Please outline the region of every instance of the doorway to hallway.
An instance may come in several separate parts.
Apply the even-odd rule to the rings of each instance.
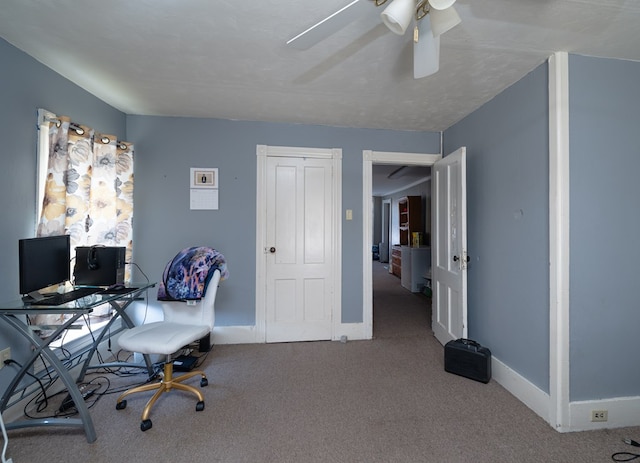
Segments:
[[[439,154],[398,153],[394,152],[380,152],[365,150],[363,154],[363,239],[364,246],[363,253],[363,321],[365,332],[365,337],[369,338],[373,337],[373,283],[372,279],[373,263],[371,256],[371,248],[373,244],[372,230],[373,226],[373,216],[371,204],[372,198],[372,170],[373,164],[385,164],[403,166],[430,166],[443,157]],[[399,289],[405,290],[398,283]]]

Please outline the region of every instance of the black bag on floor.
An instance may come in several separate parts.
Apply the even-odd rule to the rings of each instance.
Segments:
[[[470,339],[457,339],[446,343],[444,347],[444,365],[445,371],[485,383],[489,382],[491,378],[491,353],[489,349]]]

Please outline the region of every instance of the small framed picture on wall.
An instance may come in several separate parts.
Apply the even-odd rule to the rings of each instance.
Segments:
[[[218,168],[191,168],[191,188],[218,188]]]

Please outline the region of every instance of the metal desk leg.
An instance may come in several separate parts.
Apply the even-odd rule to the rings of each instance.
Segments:
[[[97,438],[91,417],[83,397],[69,372],[56,355],[48,346],[61,332],[65,330],[83,314],[76,314],[63,324],[58,327],[54,333],[45,340],[41,339],[30,330],[28,326],[13,316],[0,314],[0,318],[4,320],[31,342],[35,349],[28,362],[26,362],[12,381],[0,401],[0,412],[4,411],[9,400],[15,389],[26,373],[41,354],[53,368],[63,382],[73,400],[80,417],[79,419],[57,418],[36,419],[19,421],[6,424],[6,429],[15,429],[39,426],[83,426],[87,440],[91,444]]]

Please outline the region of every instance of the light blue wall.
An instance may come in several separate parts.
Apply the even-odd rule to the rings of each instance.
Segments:
[[[640,365],[638,361],[638,343],[640,326],[639,275],[640,249],[637,244],[640,219],[638,212],[640,159],[640,63],[616,60],[597,59],[571,55],[569,60],[570,150],[571,185],[570,190],[570,225],[571,349],[570,397],[572,401],[601,398],[640,396]]]
[[[127,135],[136,145],[136,175],[135,194],[136,214],[134,230],[135,249],[134,259],[152,279],[158,279],[167,261],[182,247],[192,245],[210,245],[220,250],[228,260],[231,277],[221,286],[216,307],[216,323],[220,326],[255,324],[256,234],[256,144],[343,149],[342,174],[342,208],[353,210],[353,220],[342,222],[343,249],[342,284],[342,323],[362,322],[362,151],[366,149],[402,152],[439,152],[439,133],[429,133],[358,129],[207,119],[127,116]],[[189,211],[189,167],[218,167],[220,180],[220,209],[216,211]]]
[[[544,391],[549,392],[549,334],[548,145],[548,80],[546,64],[539,67],[444,133],[444,153],[449,153],[462,146],[467,146],[468,251],[471,258],[468,273],[468,335],[489,348],[496,357]]]
[[[635,212],[640,190],[636,177],[640,167],[639,93],[640,63],[582,57],[571,54],[569,63],[570,113],[570,332],[570,401],[577,401],[640,395],[640,369],[634,367],[637,333],[640,322],[636,291],[639,281],[636,269],[640,252],[634,245],[640,219]],[[461,146],[468,147],[468,247],[472,259],[468,275],[469,309],[469,336],[490,347],[496,357],[544,391],[549,393],[548,166],[547,66],[543,65],[444,133],[444,152],[448,153]]]

